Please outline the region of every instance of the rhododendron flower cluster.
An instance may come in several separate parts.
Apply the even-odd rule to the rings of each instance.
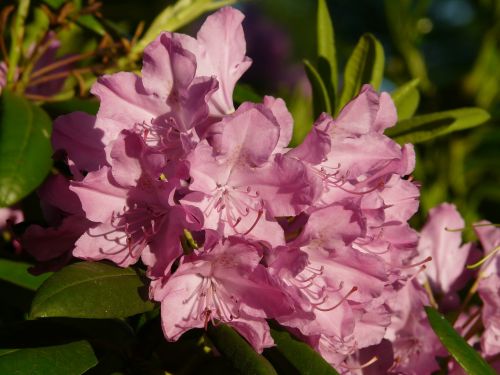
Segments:
[[[334,118],[324,112],[298,147],[289,148],[294,122],[282,99],[266,96],[261,103],[244,102],[236,110],[231,97],[237,81],[250,66],[242,26],[243,15],[233,8],[224,8],[208,17],[195,38],[165,31],[145,49],[141,74],[121,73],[100,77],[91,90],[101,101],[96,117],[78,112],[59,117],[54,124],[53,143],[55,157],[66,162],[70,176],[53,175],[39,191],[50,228],[30,226],[23,237],[23,244],[41,263],[40,270],[58,268],[74,257],[92,261],[109,260],[124,268],[139,262],[147,268],[151,298],[161,304],[162,327],[167,340],[176,340],[189,329],[220,323],[231,325],[259,352],[273,344],[267,320],[273,319],[318,350],[333,366],[345,370],[356,366],[351,356],[360,350],[381,343],[385,337],[403,347],[408,345],[402,331],[419,336],[421,318],[412,307],[423,299],[413,278],[423,261],[416,259],[418,236],[406,223],[418,208],[419,187],[407,177],[414,169],[415,154],[411,145],[400,146],[382,133],[398,120],[395,107],[388,93],[378,94],[368,85]],[[435,278],[444,292],[449,291],[452,280]],[[405,300],[405,311],[400,313],[402,295]]]
[[[388,302],[393,314],[383,341],[379,344],[362,350],[348,359],[350,365],[359,367],[371,356],[377,356],[378,362],[368,372],[378,373],[431,374],[440,369],[437,359],[447,357],[447,352],[432,329],[426,317],[423,307],[431,305],[452,316],[455,330],[463,337],[499,372],[500,362],[497,357],[500,352],[500,297],[499,290],[500,274],[498,265],[499,259],[496,255],[500,248],[500,229],[491,223],[484,221],[473,224],[474,231],[480,242],[462,243],[462,232],[465,228],[465,222],[453,204],[444,203],[430,210],[428,220],[422,229],[413,261],[432,259],[413,276],[410,282],[403,283],[396,293],[397,298]],[[455,361],[448,361],[448,369],[450,374],[465,374],[462,369]],[[468,285],[470,289],[467,297],[461,301],[457,293]],[[471,298],[477,289],[482,306],[471,304]]]

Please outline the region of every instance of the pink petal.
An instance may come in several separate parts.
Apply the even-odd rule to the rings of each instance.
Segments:
[[[22,240],[23,247],[40,262],[50,261],[65,254],[70,254],[74,248],[75,242],[89,226],[90,222],[81,216],[73,215],[67,217],[62,221],[61,225],[56,228],[46,228],[36,225],[29,226],[23,235]]]
[[[114,179],[120,186],[129,188],[136,185],[143,172],[140,160],[145,146],[142,138],[138,134],[130,132],[124,131],[119,134],[118,139],[112,144],[112,146],[110,154],[112,166],[111,171]]]
[[[143,83],[146,90],[165,101],[166,101],[173,91],[182,93],[189,85],[194,78],[196,70],[196,60],[194,55],[189,51],[183,48],[179,42],[173,39],[171,34],[164,32],[145,48],[143,58],[143,66],[142,71]]]
[[[62,149],[66,151],[70,160],[74,162],[77,168],[88,172],[96,170],[102,166],[107,165],[102,139],[104,134],[103,130],[95,128],[95,124],[96,118],[85,113],[81,112],[74,112],[67,115],[61,116],[55,119],[52,136],[52,144],[55,151]]]
[[[280,134],[279,139],[277,144],[277,148],[276,152],[282,152],[289,144],[291,140],[293,131],[293,119],[291,114],[288,110],[284,101],[280,98],[274,98],[270,96],[265,96],[264,99],[263,104],[271,110],[279,125],[280,129]]]
[[[465,270],[465,264],[469,255],[470,246],[461,246],[461,232],[452,230],[463,228],[465,223],[453,204],[444,203],[432,209],[429,213],[429,218],[426,224],[422,229],[418,249],[421,259],[432,255],[432,261],[427,263],[425,272],[433,286],[434,286],[444,293],[453,291],[453,284]]]
[[[245,162],[253,166],[259,166],[268,160],[276,146],[279,138],[280,132],[279,126],[275,121],[274,117],[268,109],[262,106],[251,103],[243,103],[234,114],[224,119],[224,128],[221,140],[220,145],[216,146],[216,152],[224,155],[229,164],[234,165]]]
[[[305,162],[315,165],[325,161],[331,150],[331,142],[330,135],[325,131],[321,129],[325,128],[324,124],[332,121],[330,116],[324,113],[323,113],[313,126],[313,127],[301,144],[291,150],[287,153],[290,157],[294,157]]]
[[[365,134],[371,132],[377,132],[381,133],[384,129],[395,124],[397,117],[396,109],[389,95],[386,92],[379,96],[370,85],[363,85],[359,95],[346,105],[341,111],[336,121],[336,125],[344,131],[353,134]]]
[[[197,75],[210,76],[215,75],[219,83],[219,90],[215,93],[210,102],[210,113],[214,115],[223,115],[234,111],[232,96],[235,84],[238,80],[251,64],[251,60],[245,56],[246,50],[246,44],[241,23],[242,23],[244,16],[241,12],[233,8],[225,7],[208,17],[197,34],[197,38],[199,45],[198,51],[193,51],[196,55],[198,66]]]
[[[271,336],[269,326],[265,319],[250,319],[246,317],[243,319],[236,319],[229,323],[229,325],[239,332],[250,344],[258,353],[262,353],[263,349],[274,346],[274,341]]]
[[[169,108],[166,103],[159,98],[150,94],[146,91],[140,78],[132,73],[122,72],[111,75],[106,75],[99,78],[97,82],[93,85],[91,92],[100,98],[100,106],[97,116],[96,127],[102,130],[107,137],[107,141],[115,139],[117,134],[125,129],[132,129],[136,126],[140,126],[143,123],[150,124],[152,120],[163,113],[168,112]],[[107,145],[106,141],[103,142]]]
[[[73,253],[74,256],[85,260],[96,261],[105,259],[109,260],[122,267],[126,267],[137,262],[140,254],[134,254],[129,247],[127,241],[127,233],[117,229],[110,223],[107,222],[88,228],[82,236],[76,241]]]
[[[88,219],[98,223],[106,222],[111,219],[113,212],[120,212],[126,204],[126,190],[118,186],[112,182],[112,177],[110,176],[111,170],[104,166],[102,169],[88,174],[83,181],[71,181],[70,190],[77,194],[82,204],[82,207]]]

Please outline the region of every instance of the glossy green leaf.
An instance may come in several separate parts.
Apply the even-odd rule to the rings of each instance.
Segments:
[[[337,371],[316,352],[308,345],[294,338],[291,334],[284,330],[271,328],[271,334],[277,346],[277,350],[295,367],[300,374],[305,375],[338,375]]]
[[[230,327],[226,325],[221,325],[217,327],[209,327],[208,332],[209,337],[219,352],[227,358],[235,368],[245,375],[273,375],[277,374],[275,370],[266,358],[256,352],[249,344],[249,343]]]
[[[6,259],[0,259],[0,279],[25,288],[34,291],[52,274],[48,273],[42,275],[36,276],[29,273],[28,270],[32,265],[27,263],[19,262]]]
[[[478,108],[462,108],[423,115],[400,121],[393,127],[386,130],[385,134],[392,138],[400,144],[409,143],[417,143],[422,142],[453,132],[474,127],[483,124],[489,120],[490,116],[485,110]]]
[[[91,347],[87,341],[78,341],[69,344],[45,347],[18,349],[0,349],[0,374],[19,375],[23,375],[27,374],[34,375],[81,375],[97,364],[97,360]]]
[[[213,11],[224,6],[233,4],[237,0],[180,0],[166,7],[153,21],[150,26],[146,31],[143,37],[132,47],[131,56],[132,59],[137,59],[147,45],[153,41],[162,31],[174,31],[191,22],[203,14],[207,12]]]
[[[102,318],[121,318],[152,310],[154,306],[152,302],[147,300],[147,291],[141,279],[133,269],[127,268],[126,269],[102,263],[92,262],[80,262],[66,267],[56,273],[44,282],[37,292],[33,301],[30,314],[30,318],[49,317]]]
[[[379,41],[371,34],[364,34],[360,39],[348,60],[344,74],[344,84],[339,103],[337,107],[337,112],[342,108],[354,97],[358,94],[363,84],[371,84],[375,90],[378,90],[383,79],[384,65],[385,60],[383,48]]]
[[[336,55],[335,38],[334,30],[327,4],[325,0],[318,0],[317,21],[317,43],[318,65],[318,71],[322,77],[329,95],[331,107],[335,108],[336,95],[338,84],[338,71]]]
[[[492,375],[496,374],[496,371],[492,369],[489,365],[453,328],[451,324],[435,309],[431,307],[426,307],[425,309],[432,328],[442,343],[448,351],[468,374],[477,375]]]
[[[52,152],[50,140],[52,121],[45,111],[25,99],[5,90],[0,98],[0,207],[12,205],[33,191],[42,182],[52,166]]]
[[[323,112],[331,113],[330,97],[329,96],[328,91],[322,78],[319,73],[316,69],[308,60],[304,60],[304,65],[307,75],[312,87],[314,116],[316,118]]]
[[[419,79],[415,79],[399,87],[390,94],[392,98],[396,107],[399,121],[410,118],[414,115],[418,107],[420,100],[420,94],[418,90],[418,86],[420,81]]]

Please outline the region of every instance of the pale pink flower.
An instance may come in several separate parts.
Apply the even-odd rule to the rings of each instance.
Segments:
[[[193,191],[182,198],[182,203],[198,207],[203,213],[205,219],[204,228],[218,230],[221,235],[247,235],[266,241],[275,247],[285,243],[283,231],[274,218],[278,216],[292,216],[298,214],[305,206],[306,193],[301,192],[308,187],[302,163],[273,152],[279,147],[280,127],[271,111],[263,105],[245,103],[233,114],[225,117],[221,125],[222,130],[213,147],[206,141],[202,141],[188,157],[192,179],[189,189]]]
[[[259,245],[237,237],[231,237],[218,241],[212,248],[204,248],[189,256],[184,256],[177,270],[163,283],[160,279],[154,282],[162,284],[153,288],[153,298],[161,302],[163,331],[167,339],[176,341],[183,332],[195,327],[206,327],[209,321],[216,325],[223,323],[229,324],[238,331],[260,352],[266,347],[273,345],[265,319],[274,318],[292,311],[291,303],[285,293],[270,279],[264,266],[259,264],[263,253]]]
[[[428,221],[422,229],[418,247],[418,251],[421,258],[433,257],[431,261],[427,263],[424,273],[433,288],[436,292],[444,294],[458,291],[461,286],[456,284],[460,276],[464,273],[466,264],[471,248],[472,244],[469,243],[462,245],[462,235],[460,230],[464,227],[465,223],[453,204],[444,203],[430,210]]]
[[[143,254],[147,254],[145,262],[149,265],[161,268],[167,266],[182,254],[182,250],[178,239],[183,230],[183,224],[187,227],[186,212],[179,206],[174,207],[173,195],[179,184],[177,165],[172,168],[163,164],[164,158],[149,150],[140,136],[134,133],[124,131],[114,143],[111,152],[111,167],[105,167],[90,173],[81,181],[71,181],[71,190],[78,195],[87,218],[95,223],[77,240],[74,255],[81,258],[94,260],[109,259],[122,266],[127,266],[136,262]],[[163,239],[166,233],[177,241],[167,241],[165,247],[162,243],[161,255],[157,256],[152,255],[151,244],[154,244],[157,234]]]
[[[500,229],[486,221],[482,221],[475,226],[475,231],[478,236],[486,256],[490,256],[482,266],[478,277],[480,277],[478,291],[483,303],[482,316],[483,325],[485,329],[481,338],[481,348],[484,355],[489,356],[497,355],[500,351],[500,258],[497,253],[500,247]]]
[[[24,220],[24,216],[22,211],[20,209],[16,208],[0,208],[0,231],[6,228],[8,224],[9,223],[14,224],[19,223]]]
[[[411,375],[430,374],[440,368],[436,360],[436,356],[447,356],[439,340],[432,329],[428,321],[423,307],[430,304],[425,291],[415,280],[411,280],[404,285],[399,290],[389,302],[389,305],[393,311],[392,321],[387,330],[385,338],[392,342],[394,354],[394,362],[388,373],[403,373]]]

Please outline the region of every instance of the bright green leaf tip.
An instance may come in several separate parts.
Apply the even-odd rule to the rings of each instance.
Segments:
[[[329,12],[327,4],[325,0],[318,0],[317,21],[317,50],[318,62],[317,60],[318,71],[323,80],[329,96],[331,108],[335,108],[336,105],[338,84],[338,72],[335,41],[335,35],[332,21]]]
[[[435,309],[431,307],[425,307],[426,312],[431,326],[434,331],[442,343],[448,351],[468,374],[475,375],[495,375],[496,373],[482,357],[457,333],[449,322]]]
[[[483,109],[479,108],[460,108],[452,110],[422,115],[400,121],[393,127],[386,130],[385,134],[392,138],[400,144],[409,143],[417,143],[430,140],[439,136],[485,124],[490,118],[489,113]]]
[[[364,34],[360,39],[348,60],[344,74],[344,84],[337,108],[337,113],[353,98],[358,94],[363,84],[369,84],[378,90],[382,82],[384,70],[385,57],[383,48],[380,42],[371,34]]]

